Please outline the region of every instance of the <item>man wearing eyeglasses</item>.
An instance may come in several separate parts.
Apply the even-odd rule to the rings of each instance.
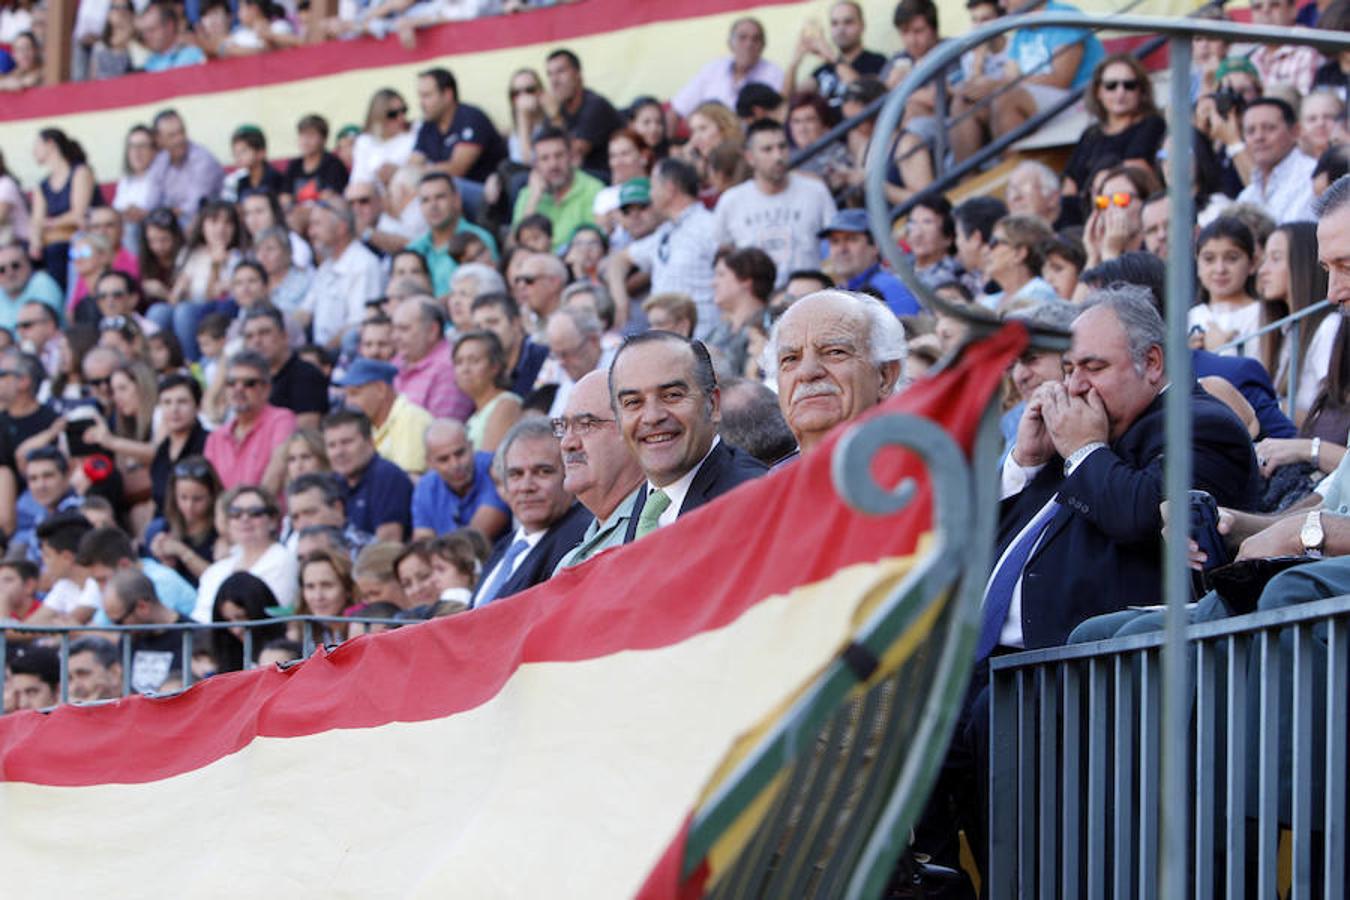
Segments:
[[[561,416],[552,420],[554,435],[560,439],[564,470],[563,487],[595,516],[579,543],[560,561],[558,570],[584,562],[605,549],[622,544],[645,477],[636,457],[628,450],[610,402],[607,372],[594,371],[579,379]]]
[[[611,353],[604,350],[601,343],[603,325],[593,312],[582,308],[564,307],[550,317],[546,331],[551,357],[562,371],[549,410],[551,416],[561,415],[568,403],[570,395],[582,377],[598,369],[607,370]]]
[[[0,327],[15,331],[20,310],[26,302],[40,302],[48,306],[58,318],[62,315],[63,293],[56,281],[44,271],[33,271],[26,248],[22,243],[14,242],[0,247]]]
[[[271,385],[270,367],[266,359],[253,351],[244,351],[231,358],[227,364],[226,381],[227,397],[233,416],[229,423],[213,431],[207,439],[205,455],[215,467],[225,488],[240,485],[262,485],[276,493],[284,476],[284,457],[277,451],[297,428],[296,415],[292,411],[272,406],[268,401]]]

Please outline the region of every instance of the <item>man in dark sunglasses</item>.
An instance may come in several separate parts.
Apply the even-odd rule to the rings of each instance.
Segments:
[[[275,492],[279,490],[284,474],[285,464],[284,455],[278,451],[297,427],[295,412],[270,405],[268,401],[271,385],[270,367],[266,359],[253,351],[244,351],[230,358],[227,365],[225,384],[229,403],[234,415],[231,424],[214,430],[206,441],[205,457],[214,465],[226,489],[241,484],[262,485]]]
[[[16,328],[20,308],[27,302],[38,301],[45,303],[59,315],[63,305],[63,293],[56,281],[45,272],[33,270],[27,255],[26,247],[19,241],[0,246],[0,326],[12,330]]]

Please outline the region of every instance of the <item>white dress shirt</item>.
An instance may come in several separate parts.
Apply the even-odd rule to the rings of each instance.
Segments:
[[[720,436],[714,436],[714,440],[705,456],[683,476],[675,482],[664,487],[659,487],[648,481],[647,486],[648,497],[653,491],[662,490],[670,499],[670,504],[657,520],[659,527],[664,527],[674,522],[678,517],[686,497],[694,479],[710,455],[720,442]]]

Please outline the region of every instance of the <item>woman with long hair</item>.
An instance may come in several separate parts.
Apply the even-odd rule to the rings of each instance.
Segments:
[[[108,6],[107,18],[100,40],[91,48],[88,66],[88,80],[102,80],[119,77],[130,72],[133,67],[133,51],[140,51],[136,33],[134,8],[130,0],[114,0]]]
[[[198,214],[189,233],[185,259],[169,299],[172,315],[171,325],[184,349],[185,355],[194,362],[201,354],[196,339],[196,329],[209,301],[228,297],[234,269],[243,258],[248,245],[247,234],[242,227],[235,205],[226,201],[208,201]],[[165,321],[157,321],[161,328],[167,327]]]
[[[256,235],[253,249],[254,257],[267,274],[271,302],[289,318],[293,318],[301,311],[303,299],[308,291],[313,277],[312,273],[294,264],[293,249],[290,239],[292,233],[283,227],[266,228]]]
[[[1278,227],[1267,239],[1262,263],[1257,273],[1257,286],[1261,301],[1261,327],[1300,311],[1326,298],[1327,274],[1318,261],[1317,226],[1311,222],[1293,222]],[[1329,366],[1331,353],[1339,326],[1339,317],[1332,308],[1308,316],[1299,321],[1298,356],[1300,363],[1293,419],[1299,424],[1313,404]],[[1262,337],[1260,359],[1273,376],[1278,396],[1286,396],[1288,387],[1293,342],[1289,340],[1290,325]]]
[[[206,571],[214,562],[219,538],[215,520],[215,506],[223,488],[213,466],[202,455],[186,456],[174,463],[169,475],[161,518],[155,519],[147,529],[145,542],[153,556],[162,564],[172,567],[195,586]]]
[[[17,92],[40,86],[43,82],[43,56],[41,47],[33,32],[25,31],[17,36],[10,46],[10,53],[15,67],[0,78],[0,92]]]
[[[364,130],[357,138],[353,150],[351,182],[376,181],[388,185],[395,172],[408,161],[414,146],[415,134],[410,125],[408,104],[398,92],[388,87],[375,91],[368,106]]]
[[[456,383],[462,391],[474,401],[475,411],[465,423],[470,442],[480,452],[493,452],[506,432],[521,416],[521,399],[510,391],[510,376],[501,342],[494,333],[487,331],[473,331],[460,336],[455,342],[452,356]]]
[[[1090,174],[1105,166],[1128,165],[1152,170],[1156,168],[1157,155],[1166,134],[1166,124],[1156,107],[1148,72],[1131,53],[1109,55],[1098,64],[1084,93],[1084,104],[1095,121],[1082,135],[1064,170],[1063,193],[1067,196],[1076,196],[1086,188]]]
[[[534,157],[532,134],[545,123],[547,116],[543,106],[545,88],[539,74],[531,68],[521,68],[511,74],[508,84],[508,104],[511,111],[511,127],[507,137],[508,155],[511,162],[527,167],[533,164]]]
[[[302,428],[296,430],[286,442],[284,453],[286,478],[288,484],[301,475],[310,473],[331,471],[322,436],[318,430],[311,428]]]
[[[320,549],[310,553],[299,563],[299,598],[295,608],[295,616],[341,616],[356,603],[356,592],[351,563],[347,556],[329,549]],[[347,628],[344,623],[316,622],[309,625],[312,638],[316,644],[339,642],[347,638]],[[303,623],[292,623],[288,628],[288,637],[299,642],[303,635]]]
[[[155,513],[150,466],[157,450],[152,438],[153,421],[157,398],[156,378],[148,364],[138,359],[130,359],[117,366],[111,374],[112,409],[108,420],[97,417],[94,425],[86,431],[85,440],[103,447],[112,455],[122,481],[128,507],[127,514],[134,534],[141,534]]]
[[[29,240],[29,253],[34,261],[41,261],[49,273],[65,291],[70,238],[83,226],[88,209],[99,202],[94,174],[88,165],[83,148],[59,129],[47,128],[40,131],[34,146],[33,159],[46,173],[32,199],[33,204]]]
[[[1256,243],[1249,228],[1234,217],[1224,216],[1202,229],[1196,240],[1197,273],[1201,288],[1199,302],[1189,310],[1188,319],[1192,346],[1213,351],[1237,337],[1255,331],[1260,324],[1261,306],[1252,294]],[[1258,349],[1256,340],[1244,343],[1244,355],[1254,355]]]
[[[651,151],[655,160],[663,159],[669,155],[670,145],[664,109],[661,101],[652,96],[644,95],[635,99],[627,109],[626,114],[630,127],[641,136]]]
[[[29,235],[30,218],[27,201],[18,182],[9,171],[6,165],[4,155],[0,151],[0,246],[14,241],[26,242]]]
[[[160,207],[152,210],[143,219],[138,242],[138,267],[141,274],[142,293],[151,306],[148,312],[152,320],[171,321],[172,312],[168,305],[170,295],[179,278],[179,273],[185,256],[186,238],[177,217],[172,210]],[[157,313],[155,304],[163,305],[163,313]],[[153,143],[150,151],[153,159]]]
[[[273,610],[278,605],[275,597],[265,582],[248,572],[236,572],[223,581],[217,593],[212,615],[212,622],[250,622],[273,618]],[[246,668],[245,649],[245,627],[217,628],[212,631],[212,647],[217,672],[239,671]],[[285,638],[285,626],[279,623],[248,628],[250,650],[247,661],[248,669],[256,664],[260,653],[268,643]]]
[[[134,253],[141,247],[140,232],[141,225],[149,213],[158,206],[159,189],[148,173],[156,154],[156,146],[154,132],[145,124],[136,124],[129,130],[124,143],[123,172],[117,183],[113,206],[124,219],[124,246]],[[171,285],[173,280],[168,280],[164,284]]]
[[[1290,463],[1310,462],[1320,474],[1330,474],[1340,463],[1350,442],[1350,332],[1343,318],[1336,316],[1337,330],[1326,375],[1300,428],[1298,438],[1267,438],[1256,445],[1257,458],[1263,474],[1269,477],[1277,468]]]

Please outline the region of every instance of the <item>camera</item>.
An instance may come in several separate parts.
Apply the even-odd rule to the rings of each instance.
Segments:
[[[1221,88],[1213,94],[1216,110],[1221,117],[1226,118],[1235,110],[1239,116],[1245,111],[1246,102],[1241,93],[1231,88]]]

